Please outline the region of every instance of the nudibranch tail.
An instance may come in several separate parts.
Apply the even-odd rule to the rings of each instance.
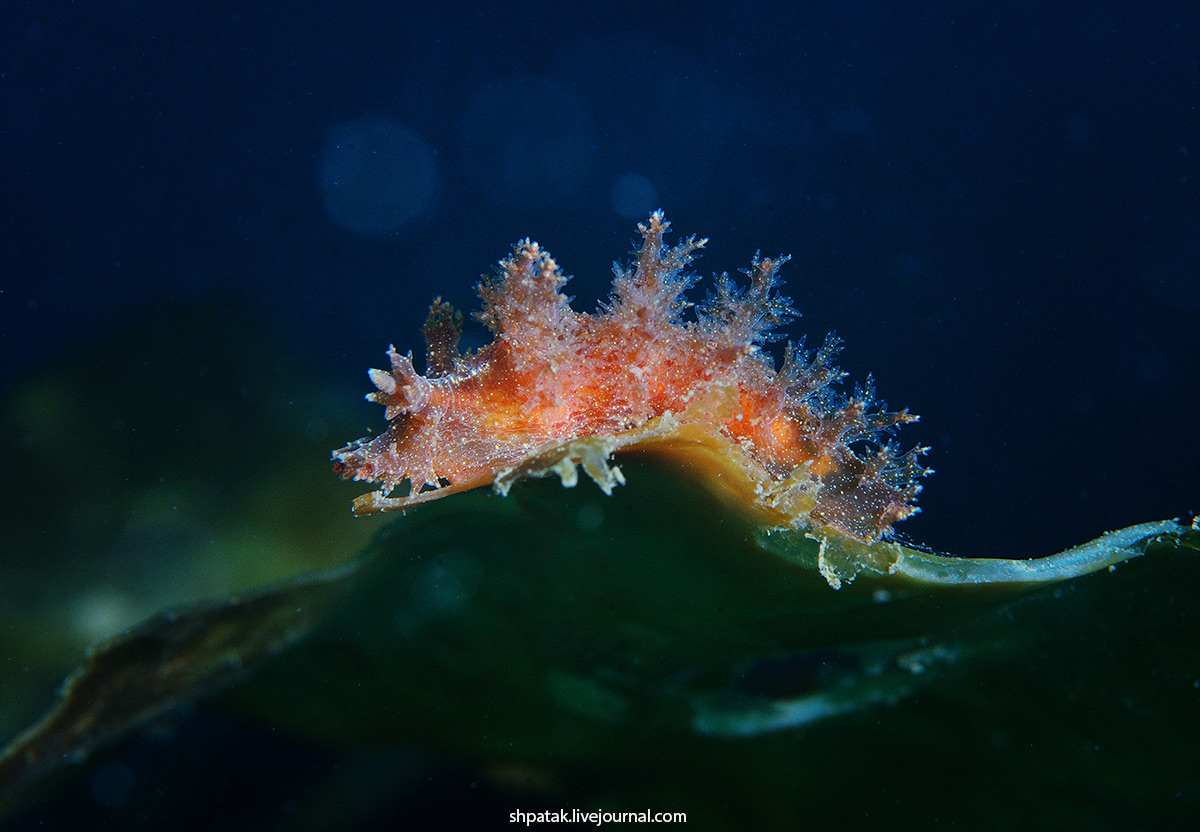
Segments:
[[[891,412],[875,400],[872,380],[848,397],[835,389],[844,374],[833,364],[842,342],[831,334],[815,352],[789,343],[779,370],[762,346],[776,338],[775,330],[798,314],[778,291],[778,271],[788,258],[753,258],[744,289],[723,273],[690,320],[685,294],[697,278],[686,270],[707,240],[689,237],[671,247],[663,242],[670,225],[659,211],[637,227],[643,239],[630,266],[615,265],[612,295],[596,314],[576,313],[562,289],[568,279],[554,259],[534,241],[523,240],[476,289],[484,305],[477,317],[493,334],[493,342],[466,356],[458,353],[462,317],[439,298],[434,301],[424,325],[427,373],[418,374],[410,356],[389,348],[390,369],[369,371],[376,391],[366,397],[383,405],[390,424],[381,436],[360,440],[334,452],[335,470],[343,477],[382,484],[381,491],[355,502],[358,513],[403,508],[490,482],[505,492],[515,477],[554,471],[572,485],[577,462],[608,490],[622,480],[604,460],[629,448],[653,446],[659,452],[704,446],[747,485],[736,492],[774,524],[804,527],[870,544],[891,531],[893,524],[914,513],[919,479],[930,472],[917,461],[924,447],[901,453],[890,436],[899,426],[918,419],[906,410]],[[405,496],[388,496],[407,481]]]

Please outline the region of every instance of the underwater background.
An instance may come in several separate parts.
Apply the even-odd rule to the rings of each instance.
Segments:
[[[747,267],[755,252],[792,255],[781,276],[800,317],[785,333],[814,347],[832,329],[843,338],[847,389],[873,375],[881,399],[922,415],[900,441],[931,446],[920,514],[899,526],[900,538],[955,555],[1011,558],[1053,554],[1112,529],[1196,512],[1200,341],[1200,8],[1195,3],[641,4],[84,4],[45,2],[6,9],[0,29],[0,421],[0,742],[37,719],[86,647],[172,605],[235,592],[342,562],[362,550],[390,518],[350,518],[349,503],[364,488],[338,482],[329,471],[329,451],[384,425],[378,407],[361,400],[388,344],[420,352],[419,330],[433,296],[475,310],[474,284],[524,236],[540,241],[564,266],[576,309],[594,309],[650,210],[663,208],[676,234],[711,238],[695,268],[703,276]],[[341,799],[353,802],[357,782],[337,755],[305,736],[262,729],[266,721],[200,705],[158,721],[111,759],[3,820],[16,829],[108,824],[113,828],[289,827],[314,771],[342,771]],[[524,801],[494,772],[414,746],[385,770],[405,784],[361,825],[500,826]],[[183,819],[158,797],[185,782],[194,790]],[[1166,606],[1191,602],[1157,594],[1145,600],[1148,617]],[[1200,712],[1200,693],[1161,720]],[[1200,800],[1197,773],[1170,771],[1192,785],[1190,807]],[[925,827],[932,817],[908,805],[903,818]],[[1059,802],[1043,821],[1073,826]],[[463,342],[482,344],[483,328],[470,324]]]

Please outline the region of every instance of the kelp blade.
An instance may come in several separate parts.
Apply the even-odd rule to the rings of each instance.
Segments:
[[[1042,561],[950,560],[899,547],[840,555],[797,532],[764,535],[668,466],[626,465],[626,484],[608,497],[585,485],[567,491],[554,481],[523,482],[506,499],[483,493],[461,495],[395,520],[355,564],[245,597],[162,616],[95,652],[54,713],[6,753],[0,776],[19,788],[64,759],[76,759],[162,710],[225,686],[221,707],[258,715],[263,724],[350,747],[420,746],[466,760],[488,772],[515,766],[546,772],[556,794],[590,804],[612,800],[692,807],[698,816],[730,821],[718,804],[729,800],[775,824],[824,789],[849,789],[854,741],[872,744],[880,765],[895,764],[889,795],[921,787],[905,779],[901,757],[906,746],[924,753],[931,769],[953,778],[953,755],[964,753],[951,724],[974,719],[969,734],[1016,734],[1029,715],[1031,690],[1052,698],[1067,688],[1122,685],[1174,715],[1181,701],[1128,676],[1146,657],[1129,655],[1131,639],[1157,638],[1162,676],[1190,686],[1183,646],[1197,626],[1179,600],[1197,589],[1196,533],[1171,524],[1148,524]],[[1077,728],[1052,724],[1065,708],[1041,701],[1038,720],[1060,745],[1075,743]],[[821,570],[855,573],[835,592]],[[183,633],[241,633],[237,637],[179,639]],[[151,639],[162,650],[130,651],[136,639]],[[1163,753],[1169,760],[1190,750],[1184,742]],[[282,610],[309,610],[289,623]]]

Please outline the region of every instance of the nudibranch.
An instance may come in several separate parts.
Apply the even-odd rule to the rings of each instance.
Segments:
[[[849,396],[835,390],[844,374],[832,364],[841,342],[831,334],[816,351],[787,344],[779,370],[763,345],[776,339],[772,331],[798,314],[777,290],[779,268],[788,258],[753,258],[744,288],[722,273],[704,301],[694,305],[684,298],[698,277],[685,271],[707,240],[690,237],[672,246],[663,243],[669,225],[660,211],[638,226],[642,241],[630,266],[616,265],[611,298],[594,314],[576,312],[561,290],[568,279],[548,252],[526,238],[477,289],[484,306],[476,317],[493,332],[493,342],[471,353],[459,354],[462,317],[438,297],[432,304],[422,331],[427,345],[425,375],[417,373],[411,355],[389,348],[390,369],[368,371],[376,390],[366,398],[383,405],[390,424],[381,435],[358,440],[333,453],[335,471],[344,478],[382,484],[354,502],[355,514],[401,509],[490,483],[502,494],[521,476],[558,473],[566,486],[575,485],[579,464],[607,494],[624,479],[610,457],[639,451],[669,455],[754,514],[764,528],[802,528],[826,539],[832,533],[867,545],[891,534],[894,523],[916,512],[923,447],[900,453],[891,435],[897,426],[918,419],[906,410],[891,412],[875,401],[871,380]],[[407,481],[404,496],[389,496]]]

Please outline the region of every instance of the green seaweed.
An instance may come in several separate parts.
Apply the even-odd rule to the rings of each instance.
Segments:
[[[835,805],[898,822],[942,809],[960,819],[1022,819],[1032,798],[990,799],[981,806],[944,788],[986,768],[989,779],[1095,797],[1077,819],[1139,809],[1166,789],[1177,795],[1151,812],[1159,816],[1200,806],[1200,790],[1186,769],[1200,754],[1200,738],[1177,736],[1172,724],[1195,715],[1199,677],[1194,663],[1200,534],[1168,521],[1134,527],[1046,559],[989,560],[941,557],[888,542],[869,547],[824,543],[797,532],[763,533],[668,465],[625,462],[626,485],[607,497],[588,485],[566,490],[551,480],[523,482],[505,498],[477,491],[425,506],[388,524],[358,560],[262,590],[164,613],[95,650],[67,684],[60,705],[0,756],[0,792],[13,802],[64,761],[80,761],[158,713],[202,697],[275,728],[348,749],[423,748],[492,772],[507,767],[540,774],[541,797],[594,808],[679,810],[718,827],[836,817]],[[1154,776],[1133,766],[1147,748],[1158,757]],[[1131,722],[1130,708],[1154,715]]]

